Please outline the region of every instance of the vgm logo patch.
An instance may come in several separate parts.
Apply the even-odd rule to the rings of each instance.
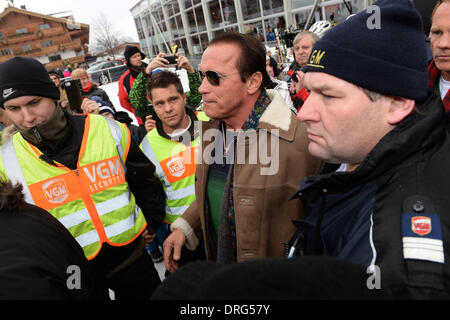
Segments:
[[[68,193],[68,189],[63,179],[57,178],[58,179],[53,179],[47,182],[42,185],[42,190],[44,194],[46,199],[51,203],[57,204],[62,202],[67,199],[69,195]]]
[[[429,234],[432,230],[431,218],[422,216],[417,216],[419,217],[413,217],[411,220],[411,228],[413,232],[421,236],[423,236]]]
[[[170,174],[175,177],[180,177],[184,174],[186,170],[184,165],[183,163],[183,159],[180,157],[176,157],[167,162],[167,167],[169,171]]]

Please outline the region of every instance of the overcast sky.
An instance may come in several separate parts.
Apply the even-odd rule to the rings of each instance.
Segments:
[[[137,33],[133,18],[130,9],[140,1],[138,0],[64,0],[14,0],[15,7],[20,8],[21,5],[25,5],[27,10],[43,14],[48,14],[66,11],[71,11],[76,22],[90,24],[92,29],[92,25],[102,11],[110,20],[117,33],[125,37],[129,37],[135,41],[138,41]],[[8,3],[6,0],[0,0],[0,12],[2,12]],[[90,36],[92,39],[92,32]]]

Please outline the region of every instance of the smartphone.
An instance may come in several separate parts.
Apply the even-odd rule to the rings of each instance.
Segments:
[[[151,115],[152,116],[152,120],[156,120],[157,118],[156,112],[155,112],[152,104],[148,104],[147,107],[148,115]]]
[[[173,55],[169,56],[166,56],[163,58],[169,61],[169,64],[176,64],[177,62],[177,56]]]
[[[75,80],[68,80],[64,82],[63,86],[66,92],[69,104],[70,107],[72,111],[81,113],[81,105],[83,100],[82,89],[81,83],[79,79]]]

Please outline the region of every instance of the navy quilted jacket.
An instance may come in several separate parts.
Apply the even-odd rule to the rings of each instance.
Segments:
[[[293,222],[299,229],[291,241],[296,240],[297,253],[331,256],[363,265],[372,273],[377,268],[381,286],[390,297],[415,298],[448,297],[450,290],[450,168],[448,164],[450,157],[450,140],[445,128],[443,103],[437,95],[430,95],[426,101],[418,106],[419,112],[409,116],[378,142],[357,169],[352,172],[335,172],[337,166],[326,165],[321,175],[307,177],[302,182],[301,189],[293,196],[302,198],[305,215],[303,220]]]

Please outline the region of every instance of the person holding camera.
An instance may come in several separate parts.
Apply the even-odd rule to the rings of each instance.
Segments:
[[[43,65],[36,59],[25,57],[15,57],[0,64],[0,105],[20,132],[0,146],[0,175],[7,177],[13,182],[22,184],[27,202],[48,211],[69,231],[80,246],[106,292],[108,288],[114,290],[116,299],[148,299],[160,282],[159,276],[143,244],[152,239],[165,215],[165,195],[161,183],[154,175],[155,167],[141,151],[124,124],[96,114],[69,114],[58,105],[59,91],[50,78]]]
[[[92,97],[96,96],[110,105],[114,107],[107,93],[103,89],[99,88],[98,84],[90,81],[89,74],[83,68],[77,68],[72,73],[72,80],[80,80],[81,85],[82,89],[82,94],[83,98],[87,99],[91,99]]]
[[[62,83],[60,74],[56,71],[51,70],[51,71],[48,72],[51,79],[55,84],[58,88],[60,92],[60,98],[59,102],[62,107],[64,108],[68,108],[70,109],[69,103],[66,92],[62,86]]]
[[[171,65],[175,65],[176,68],[180,68],[186,70],[188,75],[190,91],[186,93],[186,104],[188,108],[194,111],[199,107],[202,98],[198,90],[200,82],[195,69],[186,57],[178,54],[170,56],[164,53],[159,53],[149,64],[136,79],[130,92],[129,98],[132,105],[138,116],[145,120],[145,128],[147,132],[154,128],[156,124],[156,120],[153,116],[153,107],[149,107],[150,102],[147,93],[147,82],[151,75],[160,71],[159,69],[167,68]]]

